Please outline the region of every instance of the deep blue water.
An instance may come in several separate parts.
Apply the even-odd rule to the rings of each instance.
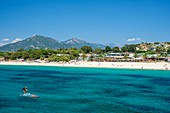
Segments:
[[[89,68],[76,68],[35,66],[0,66],[0,113],[66,113],[137,113],[170,113],[170,71],[150,70],[141,70],[119,69],[111,69]],[[39,95],[41,98],[29,98],[21,97],[22,89],[25,86],[27,86],[30,93]]]

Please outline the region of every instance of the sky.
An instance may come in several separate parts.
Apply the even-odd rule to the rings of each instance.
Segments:
[[[102,43],[114,43],[117,45],[136,43],[145,42],[154,42],[158,41],[161,42],[170,41],[170,0],[0,0],[0,46],[8,43],[15,42],[25,39],[34,35],[41,35],[54,38],[59,41],[63,41],[72,38],[78,38],[89,42]]]

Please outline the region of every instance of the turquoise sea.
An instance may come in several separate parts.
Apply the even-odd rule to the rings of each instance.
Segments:
[[[112,69],[90,68],[82,68],[60,67],[31,66],[4,66],[0,65],[0,113],[170,113],[170,71],[150,70],[141,70],[119,69]],[[27,86],[30,93],[35,94],[40,96],[40,98],[35,98],[21,97],[22,89],[25,86]]]

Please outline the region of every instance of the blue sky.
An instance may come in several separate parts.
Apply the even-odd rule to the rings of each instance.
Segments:
[[[135,43],[145,41],[150,42],[159,41],[163,42],[170,41],[170,0],[0,0],[0,45],[11,42],[15,40],[16,41],[30,37],[36,34],[41,35],[52,37],[60,41],[66,40],[75,37],[89,42],[106,43],[114,43],[120,45],[127,43]]]

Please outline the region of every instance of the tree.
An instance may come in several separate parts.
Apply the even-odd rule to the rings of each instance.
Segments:
[[[16,53],[12,52],[9,57],[9,59],[14,60],[16,60]]]
[[[69,56],[64,55],[59,57],[60,59],[60,61],[67,62],[70,60]]]
[[[152,50],[148,50],[147,53],[148,54],[156,54],[156,52]]]
[[[100,54],[104,51],[100,48],[96,48],[94,51],[94,53],[99,54]]]
[[[106,53],[112,50],[110,46],[106,46],[105,49],[105,51]]]
[[[76,59],[79,57],[79,50],[73,49],[72,48],[69,52],[69,55],[71,60]]]
[[[58,58],[59,57],[54,54],[53,54],[47,59],[51,62],[55,61],[59,61]]]
[[[118,46],[115,47],[111,50],[116,53],[116,52],[120,52],[120,50]]]
[[[121,48],[122,52],[127,52],[128,50],[126,45]]]
[[[121,48],[122,52],[132,52],[132,53],[136,52],[136,47],[137,45],[132,44],[130,45],[126,45]]]
[[[138,56],[138,55],[135,51],[134,57],[137,58]]]
[[[1,52],[0,50],[0,58],[3,57],[4,57],[4,52]]]
[[[82,49],[81,50],[86,54],[92,52],[94,50],[89,46],[84,46],[80,48]]]
[[[156,52],[159,53],[165,52],[165,48],[160,46],[157,46],[156,48]]]
[[[25,50],[22,48],[17,51],[19,52],[23,52]]]
[[[11,53],[9,52],[5,52],[4,56],[4,60],[7,61],[10,59]]]
[[[92,56],[94,55],[90,56],[89,60],[92,61],[94,61],[94,56]]]
[[[146,51],[143,55],[143,59],[147,59],[147,57],[148,53]]]
[[[82,57],[84,61],[86,57],[87,57],[84,53],[82,56]]]
[[[170,45],[170,42],[166,42],[164,43]]]
[[[163,57],[167,57],[168,56],[167,53],[163,52],[164,53],[161,53],[162,58]]]
[[[161,44],[158,42],[154,42],[155,45]]]
[[[40,50],[42,54],[45,58],[48,56],[48,51],[43,49],[40,49]]]
[[[128,48],[128,52],[130,52],[134,53],[136,50],[136,46],[133,44],[127,46]]]
[[[28,51],[23,51],[22,54],[22,58],[24,59],[28,59],[29,58],[29,54]]]
[[[167,54],[170,54],[170,46],[167,51]]]
[[[160,53],[161,51],[161,47],[159,46],[156,47],[156,52]]]

